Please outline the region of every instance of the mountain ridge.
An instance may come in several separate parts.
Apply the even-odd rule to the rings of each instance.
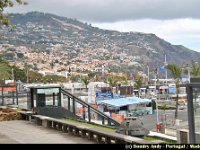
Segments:
[[[182,45],[173,45],[165,40],[158,37],[154,33],[128,32],[121,32],[113,30],[105,30],[94,27],[90,24],[81,22],[77,20],[59,16],[48,13],[34,12],[30,12],[25,14],[11,14],[11,23],[15,27],[10,31],[5,30],[2,38],[0,44],[6,43],[16,45],[24,45],[40,51],[47,51],[51,50],[54,45],[61,45],[62,49],[66,49],[68,51],[79,54],[81,52],[86,53],[88,49],[99,49],[94,56],[90,57],[88,52],[88,56],[92,59],[96,59],[98,55],[100,55],[106,51],[105,56],[115,57],[119,58],[115,54],[124,54],[125,56],[120,56],[119,60],[123,61],[126,59],[130,59],[130,62],[135,61],[143,65],[157,66],[164,63],[163,62],[166,54],[168,63],[176,63],[178,64],[189,63],[192,61],[198,61],[200,58],[200,53],[185,47]],[[127,56],[138,57],[138,60],[133,59]],[[3,32],[3,31],[0,31],[0,35]]]

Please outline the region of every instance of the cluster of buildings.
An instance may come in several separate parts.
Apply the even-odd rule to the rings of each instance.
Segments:
[[[82,49],[79,53],[75,53],[64,50],[58,45],[53,47],[51,51],[37,51],[32,49],[25,46],[21,46],[17,47],[13,45],[5,44],[0,44],[0,52],[3,56],[5,60],[7,60],[12,64],[22,69],[28,67],[32,70],[36,71],[45,75],[52,74],[59,75],[67,77],[68,75],[69,67],[74,75],[79,75],[89,73],[91,72],[96,73],[103,73],[114,72],[116,68],[114,67],[121,68],[121,64],[126,64],[139,65],[135,62],[131,61],[131,58],[125,54],[110,52],[106,49],[102,50],[96,49]],[[116,58],[124,56],[123,57],[128,59],[121,60]],[[139,55],[137,58],[135,55],[134,59],[139,59]],[[103,53],[99,54],[99,51],[103,51]],[[104,58],[107,56],[107,59]]]

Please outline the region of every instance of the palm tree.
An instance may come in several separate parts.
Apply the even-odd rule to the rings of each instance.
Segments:
[[[178,115],[178,101],[179,97],[180,85],[181,76],[182,72],[182,68],[178,66],[175,64],[169,64],[167,67],[167,68],[171,73],[174,79],[175,79],[176,89],[176,104],[175,115],[175,119],[177,119]]]
[[[138,88],[138,98],[140,96],[139,93],[139,91],[143,84],[143,77],[142,76],[138,76],[135,81],[134,86],[137,90]]]
[[[81,79],[85,86],[85,87],[87,91],[87,87],[90,81],[89,82],[89,77],[87,76],[83,76],[82,79]]]
[[[108,76],[104,82],[108,84],[109,84],[111,90],[113,93],[113,87],[117,87],[119,80],[119,78],[111,76]],[[117,88],[117,90],[118,90],[118,89]]]
[[[126,86],[126,95],[127,93],[128,80],[127,74],[126,74],[122,76],[121,79],[122,83]]]
[[[198,63],[192,63],[192,67],[191,74],[193,77],[198,77],[200,74],[200,64]]]
[[[110,87],[114,87],[118,85],[117,84],[119,80],[118,79],[113,77],[114,76],[109,76],[108,78],[107,76],[105,83],[109,84]]]

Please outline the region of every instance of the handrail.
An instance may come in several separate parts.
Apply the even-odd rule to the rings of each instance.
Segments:
[[[85,102],[79,98],[73,95],[67,91],[63,89],[61,89],[61,91],[64,95],[68,96],[73,100],[74,100],[79,103],[86,107],[88,107],[101,116],[107,119],[113,123],[117,126],[120,126],[120,123],[115,120],[102,112],[98,110],[91,105]]]

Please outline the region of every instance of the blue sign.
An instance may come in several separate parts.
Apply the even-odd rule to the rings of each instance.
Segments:
[[[176,94],[176,85],[172,85],[174,86],[169,86],[169,94]]]
[[[96,94],[96,98],[113,98],[113,93],[103,93],[97,92]]]

